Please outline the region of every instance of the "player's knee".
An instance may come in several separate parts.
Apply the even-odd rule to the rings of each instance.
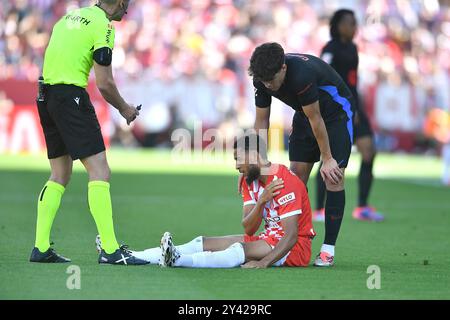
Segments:
[[[359,151],[361,155],[362,161],[367,163],[373,161],[374,158],[376,154],[376,150],[372,139],[367,138],[365,139],[361,139],[361,140],[358,145],[358,151]]]
[[[51,176],[49,180],[59,184],[65,187],[67,186],[70,180],[70,176],[68,177],[57,177]]]
[[[229,259],[226,263],[228,263],[228,267],[233,267],[238,266],[244,263],[247,259],[246,260],[247,255],[245,249],[245,245],[244,243],[236,242],[230,246],[225,250],[229,251],[233,256],[233,259]]]
[[[326,188],[327,190],[332,192],[336,192],[344,190],[344,179],[341,179],[338,184],[335,184],[330,181],[327,179],[325,180]]]
[[[232,245],[234,246],[238,244],[239,244],[243,251],[244,252],[245,262],[247,262],[254,259],[253,258],[251,252],[250,243],[252,242],[247,243],[244,242],[240,243],[236,243]],[[237,249],[237,246],[236,247]]]
[[[242,252],[245,254],[246,250],[246,244],[244,243],[239,242],[235,242],[226,249],[227,250],[232,250]]]
[[[53,170],[49,179],[50,180],[59,184],[65,187],[67,186],[70,180],[72,173],[72,168],[64,170]]]
[[[373,161],[376,155],[376,152],[374,148],[368,148],[368,149],[361,153],[362,161],[366,163],[369,163]]]
[[[110,181],[111,171],[107,164],[102,165],[91,168],[90,169],[88,173],[89,173],[90,182],[91,181]]]

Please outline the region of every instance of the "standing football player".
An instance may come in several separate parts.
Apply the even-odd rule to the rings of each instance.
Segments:
[[[323,163],[320,173],[325,182],[327,193],[327,199],[325,207],[325,239],[320,251],[315,260],[315,265],[327,267],[334,265],[335,245],[343,217],[345,205],[344,174],[349,160],[353,138],[353,115],[355,103],[351,92],[334,69],[322,60],[314,56],[305,54],[286,54],[279,43],[265,43],[255,48],[250,61],[249,73],[252,77],[255,90],[256,118],[254,128],[265,133],[266,140],[270,122],[270,112],[272,97],[275,97],[291,107],[296,111],[293,118],[292,131],[289,140],[289,148],[290,168],[306,185],[314,163],[322,159]]]
[[[354,210],[352,215],[354,219],[369,221],[382,221],[385,217],[376,211],[374,207],[368,205],[368,200],[372,185],[373,179],[373,166],[376,153],[373,132],[370,123],[364,110],[359,104],[360,102],[357,89],[357,81],[358,77],[357,70],[359,61],[357,47],[353,41],[357,28],[357,22],[353,11],[342,9],[335,12],[330,21],[330,31],[331,39],[322,50],[321,58],[333,67],[345,82],[355,98],[354,133],[354,140],[362,159],[358,179],[358,205]],[[318,173],[316,177],[317,195],[316,209],[313,215],[313,220],[318,221],[324,221],[325,217],[325,210],[324,206],[325,198],[325,183]]]

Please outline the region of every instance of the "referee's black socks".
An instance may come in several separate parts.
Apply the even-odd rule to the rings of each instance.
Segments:
[[[331,245],[335,245],[338,235],[343,217],[344,213],[345,203],[345,190],[335,192],[327,190],[327,194],[325,208],[325,237],[324,244]]]

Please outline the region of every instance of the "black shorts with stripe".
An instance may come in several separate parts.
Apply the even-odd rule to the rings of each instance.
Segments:
[[[296,112],[293,119],[292,130],[289,139],[289,161],[312,163],[320,161],[321,153],[316,139],[307,118],[299,112]],[[353,133],[353,122],[348,120],[347,116],[343,115],[338,119],[325,124],[327,132],[332,156],[337,162],[339,166],[343,168],[347,167],[349,159],[351,153]]]
[[[95,111],[88,94],[84,88],[71,85],[58,84],[45,87],[45,102],[37,102],[41,125],[45,136],[48,158],[52,159],[69,154],[73,160],[86,158],[106,150],[105,147],[100,126]]]

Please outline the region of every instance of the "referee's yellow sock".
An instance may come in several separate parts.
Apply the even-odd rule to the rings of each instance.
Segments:
[[[111,198],[110,193],[110,183],[103,181],[90,181],[88,185],[88,201],[91,213],[92,214],[102,241],[102,247],[109,255],[119,248],[115,235],[113,222]]]
[[[57,212],[59,208],[62,196],[65,190],[65,187],[57,183],[52,181],[48,181],[45,185],[41,192],[39,196],[37,210],[37,216],[36,235],[35,246],[40,250],[38,251],[44,252],[48,250],[50,246],[50,234],[52,225]]]

